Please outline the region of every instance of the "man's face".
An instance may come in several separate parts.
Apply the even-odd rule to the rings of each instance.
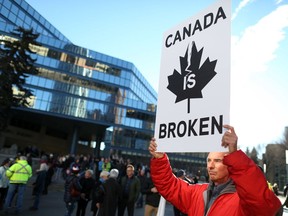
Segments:
[[[226,165],[223,164],[223,160],[225,153],[226,152],[210,152],[207,158],[207,170],[210,178],[215,184],[216,185],[224,183],[229,179],[229,173]]]
[[[88,171],[86,171],[85,174],[85,178],[91,178],[92,176],[90,172]]]
[[[128,177],[129,178],[130,178],[134,175],[134,171],[133,168],[129,167],[127,167],[126,172],[126,173]]]

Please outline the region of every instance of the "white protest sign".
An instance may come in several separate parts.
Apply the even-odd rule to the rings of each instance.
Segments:
[[[223,124],[229,124],[230,118],[230,73],[231,9],[230,0],[222,0],[217,2],[213,5],[182,23],[164,33],[162,49],[161,68],[159,82],[158,103],[156,116],[155,137],[158,145],[157,150],[161,152],[196,152],[225,151],[221,144],[221,139],[224,132]]]

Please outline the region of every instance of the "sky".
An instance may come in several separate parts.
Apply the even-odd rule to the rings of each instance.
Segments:
[[[288,34],[288,0],[232,0],[231,43],[231,85],[230,124],[234,127],[238,137],[238,144],[242,150],[256,148],[260,153],[267,144],[284,142],[284,129],[288,126]],[[100,1],[90,0],[81,1],[69,0],[51,0],[47,1],[31,0],[25,0],[62,33],[76,45],[128,61],[133,63],[150,83],[157,92],[158,88],[163,33],[205,9],[218,0],[183,0],[179,1],[171,0],[147,0],[143,1],[123,0]]]

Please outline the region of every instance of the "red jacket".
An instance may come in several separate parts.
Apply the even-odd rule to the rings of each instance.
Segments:
[[[281,202],[268,187],[265,176],[255,163],[240,150],[239,150],[224,157],[223,163],[228,166],[229,174],[235,185],[234,190],[227,190],[218,196],[210,208],[207,212],[206,216],[274,216],[281,206]],[[205,212],[205,206],[207,194],[207,189],[210,184],[202,184],[190,185],[183,181],[177,178],[173,175],[167,155],[165,153],[165,156],[159,159],[151,158],[151,177],[157,189],[164,198],[175,206],[181,211],[191,216],[204,216]]]

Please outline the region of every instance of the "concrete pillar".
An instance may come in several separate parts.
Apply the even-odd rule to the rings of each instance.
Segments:
[[[78,127],[75,126],[73,130],[72,138],[71,143],[70,150],[70,154],[75,154],[77,150],[78,139],[78,135],[79,131]]]
[[[97,130],[95,134],[96,147],[94,149],[94,156],[97,158],[101,157],[100,156],[100,146],[102,141],[104,141],[105,137],[106,127],[100,127],[98,128],[97,129]]]
[[[93,153],[94,155],[94,150],[96,146],[95,147],[96,140],[96,136],[97,135],[93,134],[91,136],[90,144],[89,144],[92,149],[93,147]]]
[[[103,137],[99,135],[96,137],[96,147],[94,149],[94,154],[96,158],[100,158],[100,147],[102,140],[103,142]]]

